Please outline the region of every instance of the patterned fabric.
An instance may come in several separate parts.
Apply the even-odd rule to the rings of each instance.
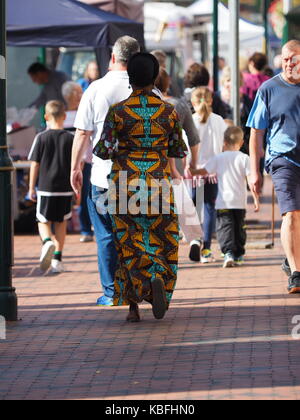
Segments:
[[[151,290],[151,282],[159,275],[164,281],[168,304],[170,303],[177,279],[178,249],[178,217],[175,210],[168,157],[185,157],[187,152],[177,114],[173,106],[164,102],[153,94],[148,94],[142,91],[135,91],[128,99],[110,108],[104,126],[101,138],[93,152],[102,159],[113,159],[113,166],[109,181],[114,183],[109,190],[109,211],[112,218],[116,244],[120,265],[115,278],[114,305],[127,305],[131,302],[152,301]]]

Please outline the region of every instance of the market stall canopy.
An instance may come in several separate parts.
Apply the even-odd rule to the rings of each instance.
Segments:
[[[155,2],[151,2],[149,3],[145,3],[145,15],[147,18],[156,19],[163,23],[165,23],[169,25],[173,25],[179,23],[187,23],[191,22],[193,17],[191,12],[189,12],[188,8],[184,7],[177,6],[176,4],[169,2],[165,3]]]
[[[193,23],[193,17],[187,10],[187,8],[181,7],[169,2],[164,3],[154,2],[150,2],[145,4],[144,10],[145,16],[145,38],[147,49],[151,50],[158,49],[162,49],[166,51],[175,50],[183,43],[185,42],[183,28]]]
[[[43,0],[9,0],[7,3],[7,40],[9,46],[28,46],[51,47],[92,47],[103,48],[114,44],[117,39],[124,35],[129,35],[134,37],[142,44],[144,43],[143,30],[143,25],[112,13],[100,10],[92,6],[73,0],[53,0],[49,1]]]
[[[119,1],[113,0],[80,0],[84,3],[92,5],[106,11],[108,11],[140,23],[144,22],[144,0],[117,0]]]
[[[256,25],[241,18],[239,23],[240,43],[240,53],[245,56],[248,56],[256,51],[260,51],[263,47],[264,29],[262,26]],[[227,56],[229,54],[230,32],[230,11],[219,1],[219,24],[218,28],[219,32],[219,40],[220,54]],[[212,21],[213,9],[213,0],[198,0],[186,9],[197,18],[203,18],[203,22],[207,22],[210,37],[212,37],[213,27]]]
[[[190,14],[191,13],[195,16],[213,16],[213,0],[199,0],[187,8]],[[242,36],[249,35],[249,37],[258,36],[263,36],[264,32],[264,28],[261,26],[253,24],[241,18],[240,21],[240,32]],[[219,10],[219,32],[230,32],[230,11],[222,4],[220,2],[218,6]]]

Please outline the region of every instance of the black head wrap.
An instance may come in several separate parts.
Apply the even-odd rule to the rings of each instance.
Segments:
[[[129,76],[130,84],[138,87],[143,88],[150,85],[154,83],[159,73],[159,64],[157,60],[153,55],[146,53],[137,53],[131,57],[128,63],[128,67],[127,71]]]

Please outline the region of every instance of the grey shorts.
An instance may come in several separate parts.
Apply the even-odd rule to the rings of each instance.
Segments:
[[[283,215],[289,212],[300,211],[300,168],[291,162],[284,158],[277,158],[270,164],[270,172],[274,185],[278,200],[278,202],[281,214]]]

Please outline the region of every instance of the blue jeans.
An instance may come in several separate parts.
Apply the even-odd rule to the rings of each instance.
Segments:
[[[92,230],[92,226],[91,221],[89,214],[87,202],[90,186],[91,168],[91,164],[87,163],[84,164],[83,173],[83,182],[82,189],[81,204],[79,212],[79,216],[81,228],[81,234],[85,236],[93,236],[94,234]]]
[[[215,208],[216,201],[218,193],[218,185],[214,184],[206,183],[204,187],[204,221],[203,225],[204,239],[204,249],[211,249],[212,236],[216,229],[216,218],[217,214]]]
[[[99,209],[100,196],[107,193],[107,191],[93,185],[91,187],[90,193],[87,200],[89,212],[92,224],[93,224],[98,251],[98,265],[102,287],[105,296],[112,298],[114,294],[114,278],[118,263],[118,257],[115,245],[111,219],[109,213],[100,214],[97,210],[97,200]]]
[[[217,214],[215,208],[216,201],[218,193],[218,184],[211,184],[207,182],[204,186],[204,217],[203,226],[204,240],[203,249],[211,249],[212,236],[215,231],[216,227],[216,218]],[[197,192],[195,187],[193,190],[193,201],[196,206],[196,194]]]

